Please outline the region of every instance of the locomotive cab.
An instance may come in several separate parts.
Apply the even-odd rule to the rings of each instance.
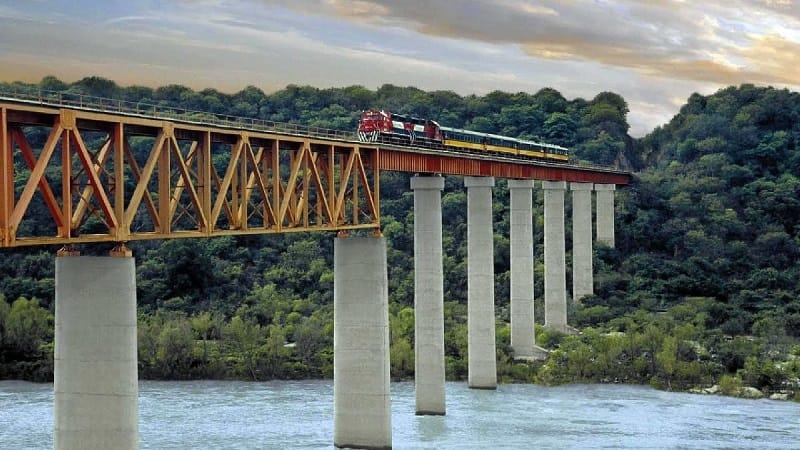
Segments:
[[[363,112],[359,123],[358,134],[359,140],[363,142],[378,142],[382,133],[391,134],[393,125],[391,118],[391,113],[375,110],[368,110]]]
[[[442,140],[442,133],[438,123],[432,120],[418,118],[376,110],[368,110],[363,112],[359,123],[358,134],[359,140],[363,142],[385,142],[404,145],[441,146]]]

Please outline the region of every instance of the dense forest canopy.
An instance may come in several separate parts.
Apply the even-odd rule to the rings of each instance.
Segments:
[[[252,85],[234,94],[169,85],[154,89],[140,86],[121,87],[112,81],[93,76],[70,84],[49,76],[36,85],[0,84],[0,89],[39,88],[207,112],[355,131],[361,110],[377,108],[434,119],[444,125],[550,142],[570,148],[572,160],[615,165],[637,171],[634,184],[617,192],[617,249],[595,249],[595,295],[570,306],[570,323],[584,332],[569,337],[538,327],[537,343],[554,351],[545,363],[514,363],[509,350],[509,233],[508,194],[504,181],[497,181],[494,211],[498,369],[501,379],[554,383],[580,380],[643,382],[674,389],[718,383],[725,392],[736,394],[744,384],[769,392],[798,390],[800,344],[800,93],[748,85],[727,88],[707,97],[695,93],[670,122],[637,141],[628,135],[627,103],[616,93],[602,92],[590,100],[564,98],[556,89],[546,88],[534,94],[497,92],[479,96],[388,85],[372,90],[359,86],[325,89],[292,85],[269,95]],[[332,234],[304,234],[132,243],[137,264],[140,374],[148,378],[270,378],[331,377],[332,371]],[[54,248],[3,250],[0,264],[0,377],[51,378]],[[393,376],[413,376],[413,201],[407,174],[387,173],[382,178],[382,229],[388,243]],[[446,353],[448,378],[461,380],[466,374],[466,197],[460,178],[448,176],[443,194]],[[542,317],[542,193],[534,202],[536,321]],[[85,246],[84,253],[108,251]]]

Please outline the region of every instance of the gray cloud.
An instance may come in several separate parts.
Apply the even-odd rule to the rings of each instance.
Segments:
[[[358,8],[348,8],[341,0],[320,0],[270,1],[265,3],[278,4],[309,14],[337,14],[344,18],[381,26],[407,27],[433,36],[517,45],[532,57],[554,59],[574,59],[633,69],[645,75],[701,81],[715,81],[721,84],[748,82],[797,84],[799,80],[778,57],[787,54],[782,50],[799,42],[785,35],[768,40],[760,39],[769,23],[783,22],[787,28],[797,24],[799,6],[790,0],[742,0],[706,2],[616,0],[589,2],[546,0],[533,3],[519,0],[460,0],[432,2],[425,0],[380,0],[358,1]],[[761,50],[760,63],[754,65],[753,54]]]

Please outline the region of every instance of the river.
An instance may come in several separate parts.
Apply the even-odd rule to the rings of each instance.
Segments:
[[[500,385],[496,391],[471,390],[463,383],[447,383],[447,416],[415,416],[413,382],[392,383],[393,444],[395,449],[576,448],[697,448],[800,448],[800,404],[766,400],[750,400],[657,391],[648,387],[623,385],[571,385],[555,387],[532,385]],[[144,449],[303,449],[332,448],[333,426],[333,385],[328,381],[278,381],[258,383],[226,381],[140,382],[139,411],[140,447]],[[52,449],[53,405],[52,384],[37,384],[15,381],[0,381],[0,449]]]

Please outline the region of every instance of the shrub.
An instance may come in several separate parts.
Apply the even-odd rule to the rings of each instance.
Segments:
[[[737,376],[728,374],[724,374],[721,378],[719,382],[719,392],[725,395],[737,395],[742,387],[742,380]]]

